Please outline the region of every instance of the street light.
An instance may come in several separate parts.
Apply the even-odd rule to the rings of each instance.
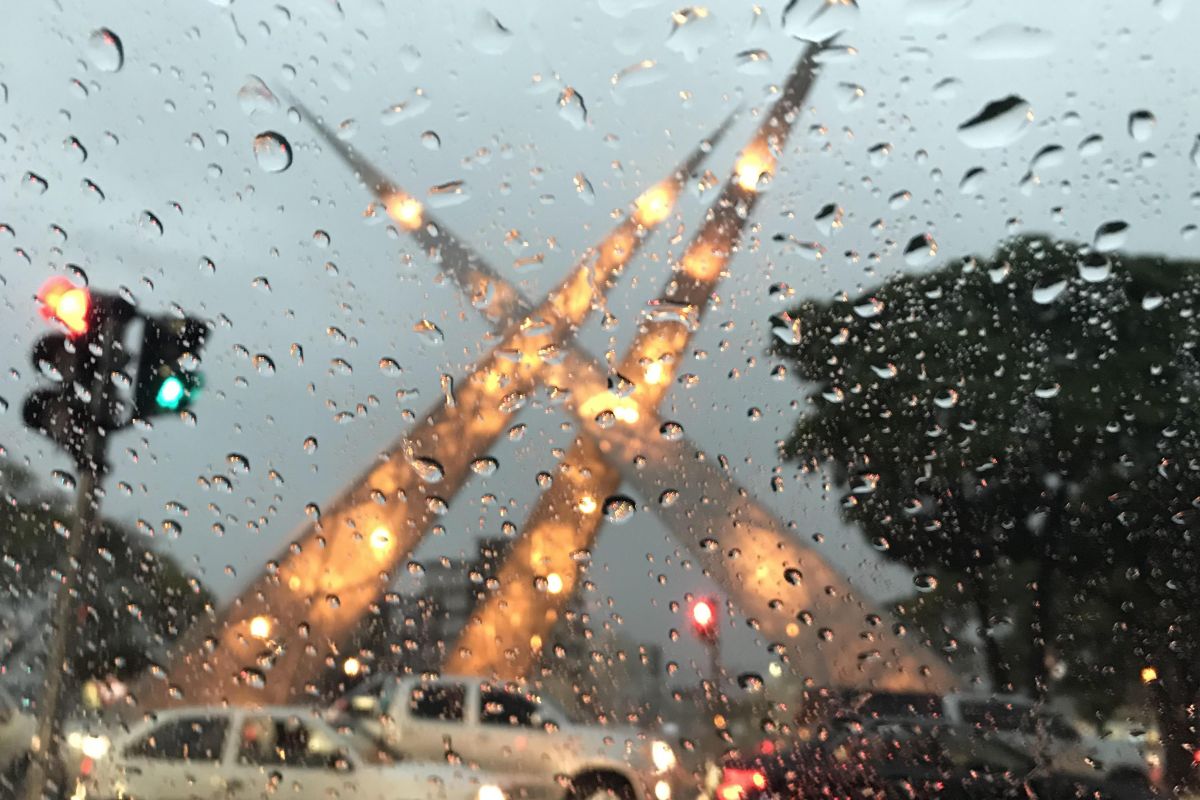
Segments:
[[[262,640],[267,639],[271,633],[272,625],[270,619],[263,615],[252,617],[249,624],[249,631],[252,637]]]

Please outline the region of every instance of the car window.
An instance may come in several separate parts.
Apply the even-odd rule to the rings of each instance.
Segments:
[[[228,723],[227,718],[197,717],[188,717],[167,722],[157,727],[125,750],[127,756],[160,760],[216,761],[220,759]]]
[[[431,684],[416,687],[411,690],[409,698],[409,712],[412,717],[420,719],[458,722],[463,720],[466,692],[466,686],[462,684]]]
[[[277,716],[256,715],[247,717],[242,721],[237,756],[239,763],[261,766],[287,766],[305,768],[321,768],[350,769],[344,750],[345,745],[334,741],[320,729],[315,730],[309,722],[294,716]]]
[[[485,724],[506,725],[525,727],[533,727],[538,721],[540,708],[538,704],[525,696],[518,693],[495,688],[483,687],[480,694],[480,721]]]

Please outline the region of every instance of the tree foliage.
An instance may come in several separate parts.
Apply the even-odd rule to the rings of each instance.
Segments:
[[[166,646],[211,604],[211,597],[195,578],[188,577],[172,558],[150,548],[141,536],[113,520],[102,521],[84,577],[79,625],[81,646],[72,666],[77,678],[112,675],[123,678],[136,674],[159,656]],[[6,618],[0,629],[0,678],[21,691],[35,694],[40,689],[49,630],[49,611],[58,576],[70,565],[64,564],[65,538],[74,534],[71,510],[62,500],[41,490],[26,471],[8,461],[0,464],[0,613]]]
[[[912,568],[948,578],[939,590],[962,585],[996,612],[984,627],[1004,618],[1030,626],[1013,632],[1008,644],[1033,643],[1034,659],[1026,674],[1036,683],[1047,652],[1068,666],[1066,686],[1123,695],[1136,685],[1140,665],[1170,662],[1171,687],[1182,709],[1200,697],[1200,549],[1200,370],[1197,301],[1200,296],[1200,264],[1109,253],[1042,237],[1025,237],[1003,244],[991,257],[961,259],[926,274],[899,276],[860,297],[805,303],[775,322],[781,334],[774,351],[794,361],[796,376],[814,387],[809,406],[784,448],[791,458],[828,469],[846,490],[841,511],[880,550]]]

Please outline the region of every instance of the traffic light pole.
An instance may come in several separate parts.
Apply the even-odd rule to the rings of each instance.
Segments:
[[[98,528],[101,484],[107,467],[106,458],[107,437],[96,423],[89,424],[82,453],[76,462],[77,489],[74,525],[67,543],[67,562],[54,604],[52,619],[52,635],[46,659],[43,691],[39,703],[35,745],[24,785],[24,800],[42,800],[44,791],[51,779],[56,779],[59,795],[66,795],[64,764],[60,758],[65,692],[72,669],[69,661],[75,654],[79,627],[73,619],[77,603],[82,600],[81,587],[95,551],[95,541]],[[91,420],[99,419],[108,402],[108,375],[112,368],[112,345],[110,337],[121,328],[117,319],[104,319],[103,341],[107,342],[91,380]]]

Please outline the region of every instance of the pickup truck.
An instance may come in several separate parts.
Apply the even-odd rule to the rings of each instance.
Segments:
[[[372,677],[336,703],[333,711],[349,717],[388,744],[417,756],[464,762],[488,771],[521,773],[528,778],[536,776],[558,796],[570,800],[609,797],[619,800],[671,800],[683,786],[684,778],[671,745],[628,727],[575,725],[547,701],[517,685],[464,676],[401,676],[385,674]]]

